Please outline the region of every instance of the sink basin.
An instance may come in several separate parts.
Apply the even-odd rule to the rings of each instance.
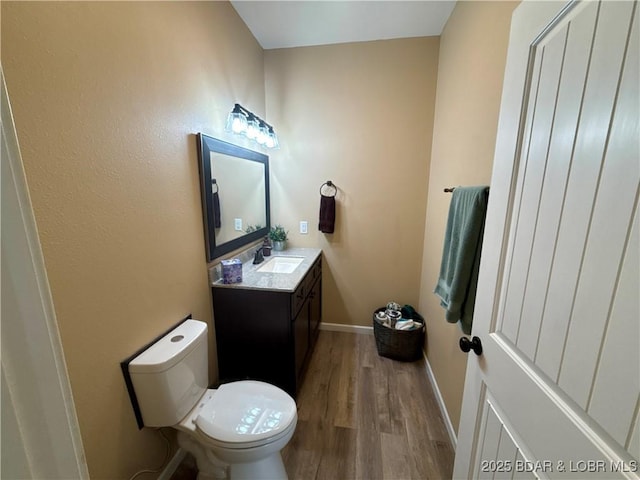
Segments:
[[[257,272],[264,273],[284,273],[286,274],[291,273],[301,264],[305,257],[289,256],[275,256],[266,262],[257,269]]]

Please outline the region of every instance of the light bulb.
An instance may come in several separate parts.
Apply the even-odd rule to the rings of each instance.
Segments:
[[[242,112],[239,105],[237,103],[228,117],[226,126],[226,130],[236,134],[241,134],[246,130],[247,126],[247,121],[246,117]]]
[[[256,140],[260,145],[264,145],[266,143],[269,136],[267,128],[265,124],[261,122],[258,134],[256,138]]]
[[[232,126],[232,132],[238,134],[239,134],[246,130],[247,126],[246,122],[246,118],[242,115],[239,117],[237,117],[233,119]]]
[[[278,148],[279,144],[277,136],[272,127],[270,127],[269,130],[268,138],[265,144],[268,148]]]
[[[259,131],[259,125],[257,120],[253,114],[250,114],[249,119],[247,123],[247,129],[245,135],[246,133],[247,138],[252,139],[256,139],[258,135]]]
[[[275,144],[273,136],[269,134],[267,137],[265,144],[266,147],[269,148],[274,148]]]

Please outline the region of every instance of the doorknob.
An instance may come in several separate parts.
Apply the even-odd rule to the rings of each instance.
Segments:
[[[475,336],[470,340],[466,337],[460,337],[459,344],[460,348],[463,352],[468,353],[471,349],[476,355],[480,356],[483,352],[482,345],[480,338]]]

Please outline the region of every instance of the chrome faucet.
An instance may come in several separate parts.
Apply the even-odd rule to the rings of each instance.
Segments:
[[[263,248],[262,246],[256,250],[254,257],[253,264],[258,264],[263,262],[264,260],[263,252]]]

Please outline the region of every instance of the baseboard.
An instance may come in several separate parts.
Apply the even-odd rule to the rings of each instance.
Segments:
[[[373,327],[362,326],[341,324],[329,323],[321,322],[319,328],[322,330],[344,332],[362,334],[373,335]]]
[[[178,449],[172,458],[167,465],[163,470],[159,476],[157,480],[169,480],[182,462],[186,455],[186,451],[179,447]]]
[[[457,444],[457,437],[446,407],[441,393],[427,357],[423,350],[423,355],[425,363],[426,371],[428,377],[431,383],[446,427],[454,450],[455,451]]]

